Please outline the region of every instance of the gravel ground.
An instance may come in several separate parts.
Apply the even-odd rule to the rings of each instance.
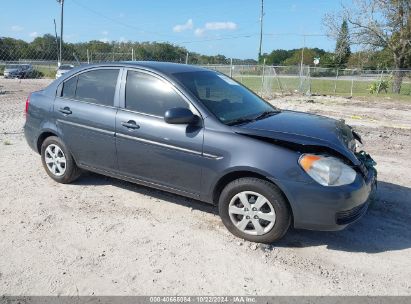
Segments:
[[[411,104],[385,100],[374,102],[324,97],[283,97],[272,102],[279,107],[304,111],[345,119],[363,135],[366,150],[372,154],[378,163],[379,179],[377,195],[367,214],[358,222],[341,232],[317,232],[292,230],[278,243],[269,246],[250,243],[236,238],[225,229],[213,207],[200,202],[95,174],[86,174],[73,184],[63,185],[53,182],[43,170],[39,156],[29,149],[22,134],[24,101],[28,93],[46,84],[46,80],[0,80],[0,295],[164,295],[190,294],[213,295],[411,295],[411,175],[408,160],[411,154]]]

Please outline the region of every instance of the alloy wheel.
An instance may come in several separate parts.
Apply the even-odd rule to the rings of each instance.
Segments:
[[[269,232],[274,226],[276,219],[275,211],[270,201],[266,197],[256,192],[248,191],[244,191],[236,194],[231,200],[229,206],[229,215],[232,222],[241,232],[252,235],[263,235]]]
[[[46,148],[44,156],[46,165],[48,169],[53,175],[57,176],[61,176],[65,173],[66,169],[66,164],[67,164],[65,155],[63,151],[60,147],[55,144],[51,144]]]

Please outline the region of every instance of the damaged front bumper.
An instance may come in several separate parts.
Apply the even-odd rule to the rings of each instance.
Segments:
[[[299,189],[299,191],[293,191],[289,193],[285,190],[286,195],[289,200],[292,209],[295,228],[302,229],[332,231],[344,229],[347,225],[354,222],[366,213],[370,201],[370,197],[376,188],[377,182],[377,172],[375,168],[375,162],[366,152],[361,152],[356,155],[361,162],[361,167],[357,171],[357,176],[354,182],[348,185],[333,187],[322,186],[316,183],[308,183],[289,181],[283,183],[283,189]]]

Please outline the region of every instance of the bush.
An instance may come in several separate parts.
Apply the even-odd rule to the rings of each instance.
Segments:
[[[386,93],[388,92],[389,84],[389,80],[385,79],[381,79],[383,80],[373,82],[368,89],[371,94],[377,93],[377,94],[383,91]]]
[[[28,74],[28,78],[34,78],[36,79],[44,77],[44,73],[36,69],[34,69],[30,74],[29,76]]]
[[[53,66],[53,67],[38,65],[39,66],[35,66],[35,70],[39,73],[40,77],[41,79],[41,77],[50,78],[54,79],[56,74],[56,67]],[[35,77],[38,78],[40,78],[39,77]]]

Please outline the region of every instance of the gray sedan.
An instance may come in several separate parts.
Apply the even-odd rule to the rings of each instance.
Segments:
[[[300,112],[280,110],[265,101],[234,80],[217,72],[188,65],[154,62],[126,62],[120,63],[92,65],[76,68],[66,73],[42,91],[32,93],[26,103],[25,136],[30,147],[40,154],[45,171],[54,180],[61,183],[70,183],[76,180],[84,169],[167,191],[217,205],[224,225],[236,236],[255,242],[272,242],[281,238],[290,227],[320,230],[340,230],[361,217],[367,210],[369,196],[376,184],[375,162],[366,152],[358,150],[359,135],[343,121]]]

